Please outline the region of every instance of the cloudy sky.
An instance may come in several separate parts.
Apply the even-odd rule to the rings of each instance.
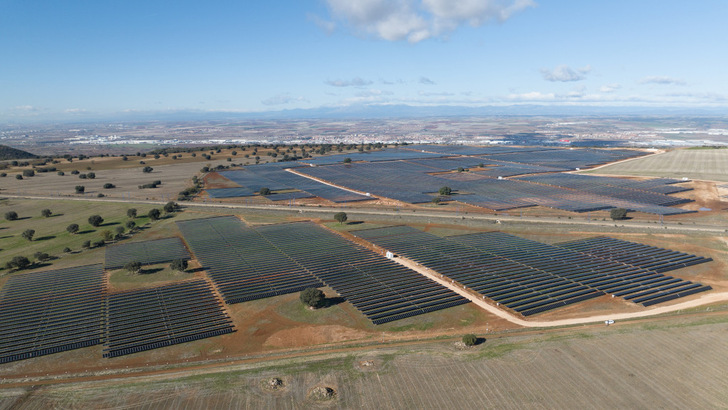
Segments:
[[[188,110],[250,112],[373,104],[485,106],[514,104],[697,107],[728,107],[728,2],[724,0],[679,1],[623,0],[574,1],[560,0],[271,0],[267,1],[45,0],[0,0],[0,120],[63,118],[76,119],[123,112]]]

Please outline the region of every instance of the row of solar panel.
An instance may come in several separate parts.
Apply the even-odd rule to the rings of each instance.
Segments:
[[[189,260],[190,256],[185,246],[179,238],[174,237],[161,239],[145,241],[125,243],[110,246],[106,248],[105,259],[105,269],[117,269],[122,267],[129,262],[138,262],[143,265],[170,262],[178,259]]]

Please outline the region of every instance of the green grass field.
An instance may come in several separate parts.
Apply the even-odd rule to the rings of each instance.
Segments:
[[[686,177],[690,179],[705,180],[728,182],[728,150],[722,149],[680,149],[657,155],[653,155],[600,168],[586,173],[607,174],[613,175],[658,177],[681,178]]]

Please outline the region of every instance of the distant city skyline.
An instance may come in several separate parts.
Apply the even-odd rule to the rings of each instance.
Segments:
[[[0,3],[0,122],[87,119],[110,115],[180,111],[250,113],[284,110],[378,106],[383,105],[493,107],[542,105],[548,107],[637,107],[728,108],[728,77],[724,42],[728,35],[728,2],[628,1],[591,2],[510,0],[319,0],[256,2],[221,1],[212,3],[185,1],[63,2],[6,0]]]

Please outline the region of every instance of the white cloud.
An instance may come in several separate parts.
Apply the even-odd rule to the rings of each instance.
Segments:
[[[611,93],[621,88],[621,85],[616,83],[611,83],[613,84],[607,84],[603,85],[600,89],[600,92],[607,93]]]
[[[336,87],[350,87],[348,86],[361,87],[371,85],[373,82],[369,80],[365,80],[359,77],[356,77],[350,80],[327,80],[325,83],[328,85]]]
[[[373,89],[369,90],[364,90],[357,93],[356,96],[366,98],[380,96],[384,96],[393,95],[393,93],[389,91],[385,91],[376,89]]]
[[[542,75],[545,80],[553,82],[565,82],[580,81],[585,79],[585,74],[591,71],[591,67],[589,66],[575,70],[572,69],[566,65],[561,65],[552,70],[544,68],[540,70]]]
[[[435,85],[435,82],[432,80],[426,77],[420,77],[419,82],[420,84],[429,85]]]
[[[639,82],[642,84],[648,84],[669,85],[684,85],[686,84],[684,80],[666,76],[649,76],[644,78]]]
[[[288,93],[282,93],[284,94],[279,94],[266,99],[260,102],[265,105],[283,105],[295,102],[308,101],[302,97],[296,97],[292,96]]]
[[[361,34],[372,35],[381,39],[392,41],[406,40],[413,43],[452,32],[465,23],[477,27],[491,21],[505,21],[514,14],[536,4],[530,0],[326,0],[332,18],[343,22]]]

